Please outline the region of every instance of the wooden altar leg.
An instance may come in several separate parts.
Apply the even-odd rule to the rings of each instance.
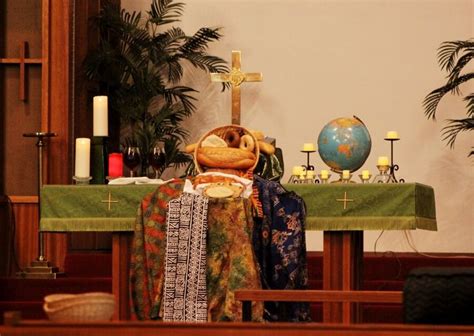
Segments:
[[[129,281],[129,268],[131,243],[133,232],[114,232],[112,238],[112,291],[115,297],[115,307],[114,320],[129,320],[130,318]]]
[[[361,284],[363,260],[363,231],[324,231],[324,237],[323,260],[323,290],[357,290],[361,288]],[[323,303],[323,322],[332,323],[355,323],[359,321],[359,309],[358,304],[346,302],[344,303],[334,303]]]

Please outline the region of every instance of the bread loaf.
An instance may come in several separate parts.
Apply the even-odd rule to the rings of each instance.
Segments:
[[[197,149],[197,156],[196,158],[199,164],[207,167],[214,168],[248,169],[254,165],[256,161],[256,157],[255,154],[249,151],[231,147],[227,148],[219,147],[202,147]]]

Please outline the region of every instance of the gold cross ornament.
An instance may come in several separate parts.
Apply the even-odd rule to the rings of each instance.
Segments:
[[[344,206],[343,209],[346,209],[347,207],[347,202],[351,202],[355,200],[351,199],[348,199],[347,197],[347,193],[345,190],[344,194],[344,198],[342,199],[336,199],[336,201],[344,202]]]
[[[108,203],[108,211],[112,210],[111,209],[111,203],[117,203],[120,201],[113,201],[111,196],[111,192],[109,190],[108,196],[108,200],[104,200],[100,201],[103,203]]]
[[[241,94],[240,87],[243,82],[260,82],[264,79],[262,73],[245,73],[241,71],[241,51],[232,51],[232,68],[230,73],[211,73],[211,81],[216,82],[226,82],[231,83],[232,89],[232,124],[240,125],[241,98]]]

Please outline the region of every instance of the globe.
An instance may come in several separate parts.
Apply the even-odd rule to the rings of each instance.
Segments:
[[[367,128],[361,120],[357,117],[351,118],[344,117],[335,119],[331,121],[323,127],[318,137],[318,151],[323,161],[334,171],[339,173],[345,170],[355,171],[361,167],[369,156],[371,148],[371,138]]]

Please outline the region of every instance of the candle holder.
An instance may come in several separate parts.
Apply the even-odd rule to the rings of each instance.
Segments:
[[[344,176],[341,171],[340,178],[340,182],[343,183],[348,183],[352,182],[350,181],[352,177],[353,174],[351,173],[350,172],[348,176]]]
[[[393,148],[394,142],[400,140],[400,138],[387,138],[387,137],[383,140],[390,141],[391,149],[391,159],[389,169],[389,174],[391,177],[390,182],[386,182],[389,183],[403,183],[406,181],[403,179],[399,179],[398,181],[395,175],[395,171],[399,171],[399,166],[398,164],[394,164],[393,154],[394,152]]]
[[[314,171],[315,169],[316,168],[312,165],[310,165],[310,154],[316,152],[316,150],[303,150],[305,149],[301,150],[302,153],[306,153],[307,155],[307,163],[308,164],[304,165],[307,171],[309,170]]]
[[[53,279],[63,274],[59,272],[59,268],[53,266],[47,259],[45,255],[45,248],[43,232],[40,231],[41,213],[41,191],[43,184],[43,147],[46,146],[47,138],[56,137],[57,133],[47,132],[35,132],[33,133],[26,133],[22,135],[25,137],[35,137],[37,140],[36,144],[37,148],[38,158],[37,164],[38,182],[37,186],[38,196],[37,212],[38,214],[38,255],[36,259],[30,263],[30,265],[20,272],[17,273],[17,276],[29,279]]]
[[[90,182],[92,184],[106,184],[106,177],[108,170],[107,136],[93,136],[91,142],[91,172],[92,178]]]
[[[323,177],[321,174],[318,174],[319,179],[321,184],[327,184],[329,180],[329,179],[331,176],[331,174],[327,174],[329,175]]]
[[[377,174],[374,178],[373,183],[390,183],[392,178],[392,176],[386,172],[390,171],[389,170],[390,165],[377,165],[377,169],[379,170],[379,174]]]
[[[369,174],[365,176],[362,174],[360,174],[358,175],[364,185],[365,184],[370,183],[370,179],[372,176],[372,174]]]
[[[90,183],[90,182],[93,178],[89,176],[90,177],[83,177],[73,176],[73,180],[75,181],[76,185],[89,185]]]

